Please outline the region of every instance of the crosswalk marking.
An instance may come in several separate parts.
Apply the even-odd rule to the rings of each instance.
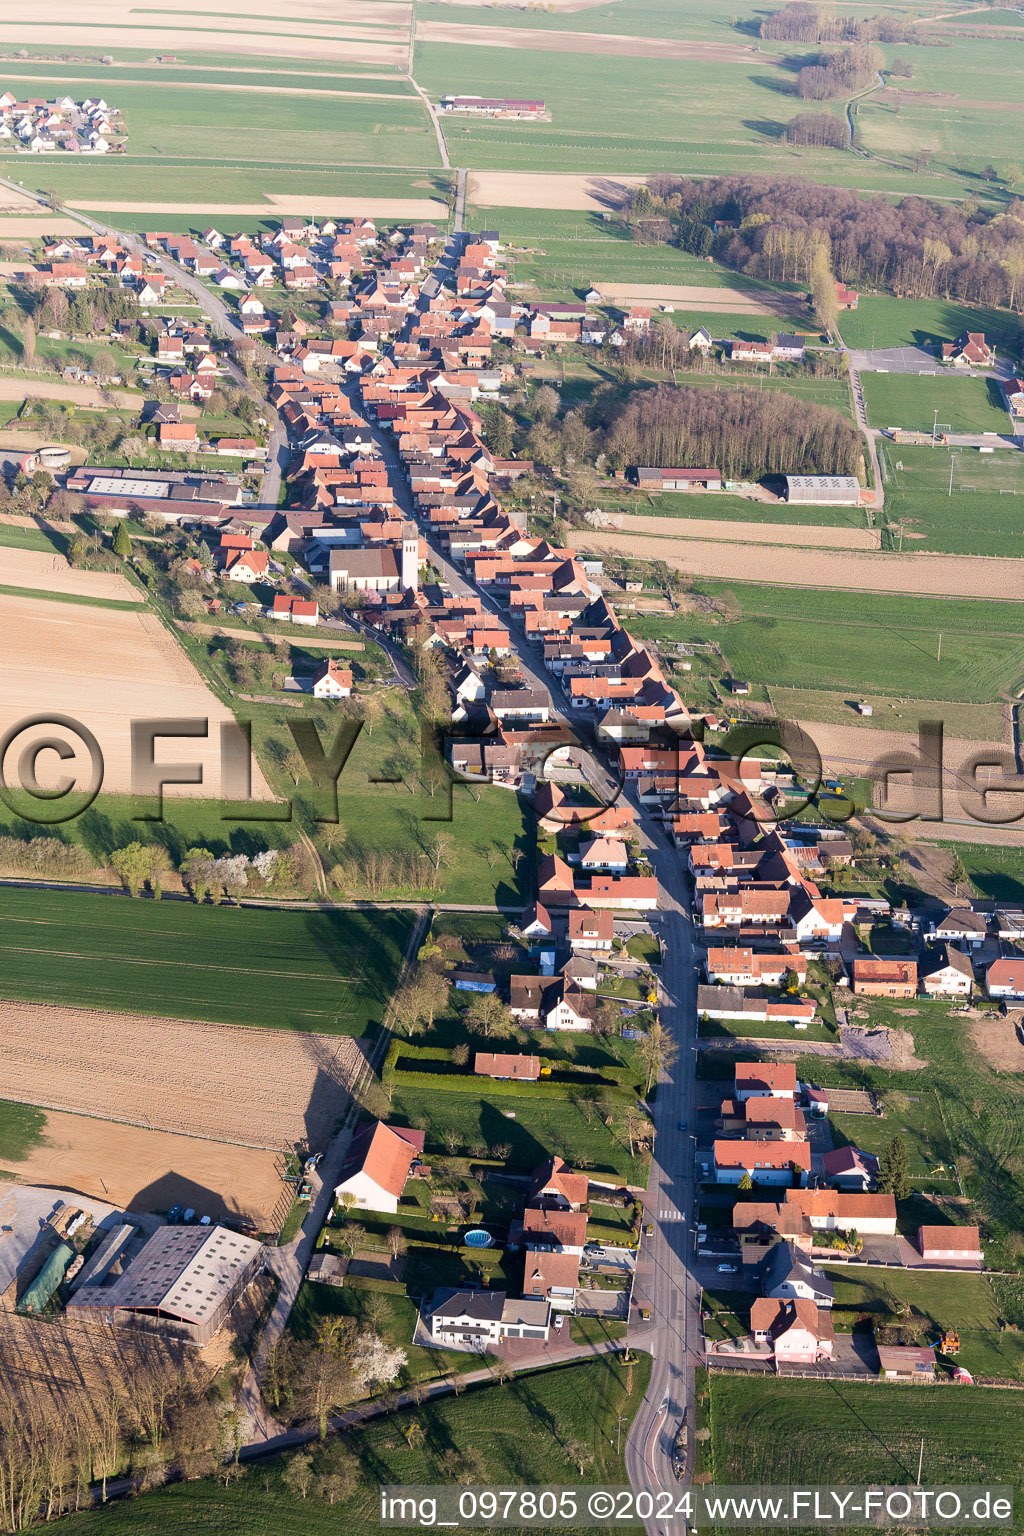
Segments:
[[[685,1220],[685,1213],[675,1208],[661,1208],[658,1212],[658,1219],[667,1221],[678,1220]]]

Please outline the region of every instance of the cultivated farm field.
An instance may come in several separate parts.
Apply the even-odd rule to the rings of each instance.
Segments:
[[[910,430],[931,430],[937,418],[939,430],[946,428],[954,433],[1011,433],[1012,425],[997,382],[993,379],[943,374],[938,376],[867,372],[860,375],[869,423],[876,428],[900,427]]]
[[[243,1146],[274,1149],[304,1140],[321,1145],[349,1103],[349,1089],[365,1058],[354,1041],[344,1036],[232,1027],[124,1013],[0,1000],[0,1028],[4,1037],[4,1093],[9,1099],[56,1111]],[[53,1115],[48,1117],[47,1141],[52,1147]]]
[[[181,788],[217,795],[220,789],[219,722],[233,719],[227,707],[206,687],[197,671],[156,616],[127,607],[98,607],[83,598],[60,602],[21,594],[5,597],[0,618],[0,699],[0,726],[4,729],[45,709],[78,719],[94,733],[104,757],[103,785],[109,792],[131,789],[130,723],[136,718],[202,718],[210,722],[208,737],[190,742],[190,760],[203,764],[204,784]],[[32,551],[0,551],[0,568],[50,561],[56,559]],[[79,783],[92,782],[92,772],[84,744],[76,754],[75,767]],[[257,767],[253,774],[253,797],[268,798],[270,793]],[[69,572],[66,581],[123,581],[123,577],[83,577]],[[49,574],[33,579],[33,586],[43,586],[57,577]]]
[[[849,552],[839,566],[827,552],[806,551],[766,555],[763,550],[714,541],[681,540],[652,536],[635,537],[588,529],[576,538],[580,548],[647,561],[663,561],[671,568],[690,576],[730,580],[741,583],[766,581],[809,590],[834,589],[861,594],[881,592],[926,596],[958,596],[1016,601],[1021,597],[1020,570],[1012,558],[970,562],[950,556]]]
[[[11,999],[131,1013],[144,997],[148,1013],[159,1017],[242,1025],[312,1034],[362,1036],[380,1022],[412,928],[411,912],[286,911],[254,908],[204,907],[182,901],[133,901],[120,895],[0,889],[2,991]]]

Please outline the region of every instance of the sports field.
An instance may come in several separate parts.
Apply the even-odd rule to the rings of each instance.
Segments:
[[[940,432],[945,429],[955,434],[1010,433],[1012,426],[998,383],[993,379],[945,374],[938,376],[865,372],[860,375],[869,423],[878,428],[899,427],[909,430],[931,430],[936,423]]]
[[[152,902],[114,896],[0,888],[0,991],[10,999],[134,1013],[143,999],[148,1015],[360,1037],[381,1020],[414,920],[410,912],[307,912],[200,906],[178,901]]]
[[[902,528],[904,550],[933,550],[959,554],[1024,557],[1024,457],[1018,452],[1001,450],[986,456],[973,449],[954,450],[899,445],[887,442],[880,444],[886,498],[885,507],[889,546],[897,549]]]

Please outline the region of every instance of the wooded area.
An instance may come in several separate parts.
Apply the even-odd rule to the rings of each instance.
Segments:
[[[856,474],[862,463],[862,442],[857,432],[836,410],[808,404],[783,393],[768,393],[755,390],[719,391],[688,387],[663,386],[635,392],[607,424],[608,461],[614,468],[635,465],[715,465],[728,479],[755,479],[767,474],[805,473]]]
[[[978,305],[1014,307],[1024,282],[1024,203],[1017,199],[999,214],[972,204],[937,203],[922,197],[905,197],[895,204],[883,197],[865,197],[852,190],[791,178],[737,175],[701,180],[679,176],[657,176],[631,194],[632,218],[663,214],[672,222],[679,246],[698,255],[711,255],[726,266],[769,281],[807,281],[816,247],[827,238],[832,271],[845,284],[891,291],[901,297],[938,297]],[[736,226],[714,231],[715,222]]]

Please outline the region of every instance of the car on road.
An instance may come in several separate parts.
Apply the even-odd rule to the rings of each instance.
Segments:
[[[738,1265],[735,1263],[730,1263],[721,1263],[716,1267],[719,1274],[729,1274],[738,1272]]]
[[[684,1118],[679,1121],[679,1130],[684,1133],[687,1131],[687,1120]]]

